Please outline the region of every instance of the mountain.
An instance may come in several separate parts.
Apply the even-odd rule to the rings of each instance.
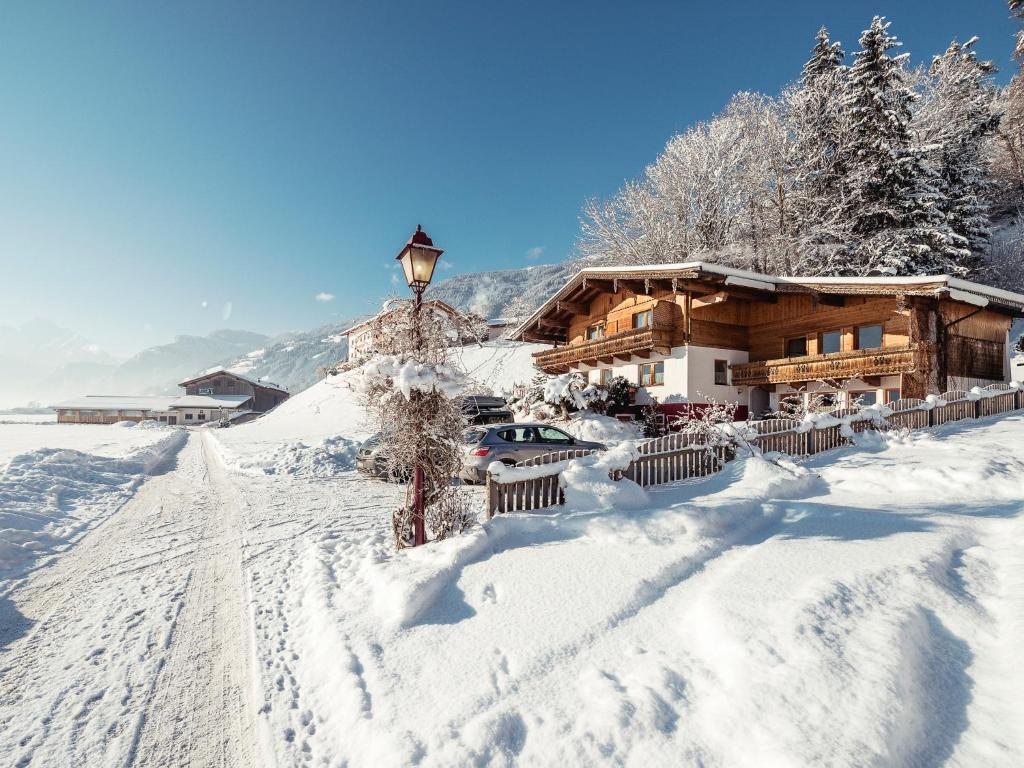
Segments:
[[[339,334],[354,323],[354,319],[272,337],[242,330],[217,330],[205,336],[181,335],[172,342],[147,349],[122,362],[109,355],[78,334],[41,320],[16,328],[0,326],[0,370],[17,373],[0,380],[0,407],[22,405],[33,400],[46,404],[84,394],[159,394],[179,392],[178,382],[219,365],[247,376],[273,381],[295,394],[316,382],[318,368],[347,358],[347,340]],[[531,312],[566,282],[581,266],[579,259],[562,263],[453,276],[437,282],[428,290],[428,298],[440,299],[463,311],[474,311],[488,318]]]
[[[79,393],[81,387],[90,388],[115,370],[119,361],[86,338],[72,331],[47,320],[34,320],[19,326],[0,326],[0,370],[4,375],[0,377],[0,406],[19,406],[31,401],[43,402]]]
[[[252,351],[267,343],[270,338],[262,334],[239,330],[224,329],[213,332],[205,336],[180,335],[171,343],[149,348],[135,355],[123,363],[109,376],[104,385],[110,393],[151,394],[171,394],[179,392],[178,383],[189,376],[224,361]]]
[[[339,335],[356,321],[350,320],[339,323],[325,325],[311,331],[282,334],[255,348],[222,360],[217,363],[232,371],[254,378],[261,378],[283,386],[293,393],[303,390],[317,381],[317,368],[347,359],[347,339]]]
[[[511,309],[513,316],[536,309],[582,267],[583,261],[578,259],[555,264],[529,266],[524,268],[486,272],[460,274],[437,282],[428,289],[426,297],[442,300],[455,307],[465,311],[473,311],[487,318],[506,316]],[[518,307],[512,304],[519,298]]]

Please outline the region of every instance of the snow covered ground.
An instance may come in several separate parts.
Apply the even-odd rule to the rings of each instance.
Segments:
[[[496,519],[467,537],[396,556],[389,552],[381,519],[363,516],[296,539],[254,583],[258,668],[265,671],[260,731],[281,766],[309,753],[318,762],[363,765],[560,764],[691,765],[1020,765],[1024,759],[1024,677],[1015,658],[1024,618],[1024,416],[888,440],[867,437],[860,447],[817,457],[803,465],[740,461],[712,479],[651,491],[650,510],[596,513],[582,510]]]
[[[716,477],[648,490],[643,508],[597,511],[584,505],[545,514],[511,515],[485,523],[466,536],[395,555],[385,520],[406,489],[360,477],[340,460],[318,472],[304,448],[296,472],[269,458],[283,446],[359,439],[366,429],[342,377],[331,377],[247,426],[191,432],[171,471],[149,480],[98,529],[0,597],[0,753],[7,763],[29,765],[397,765],[1014,766],[1024,764],[1024,677],[1016,654],[1024,629],[1024,414],[908,435],[861,437],[861,444],[796,464],[755,459],[734,462]]]
[[[184,443],[186,434],[181,430],[153,425],[60,425],[49,423],[28,422],[0,424],[0,601],[5,593],[5,582],[52,553],[62,551],[120,507],[146,477],[161,470],[169,457]]]

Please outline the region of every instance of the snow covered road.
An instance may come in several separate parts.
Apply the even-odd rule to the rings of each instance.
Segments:
[[[132,500],[57,561],[27,578],[0,614],[4,627],[0,684],[0,751],[15,765],[75,766],[152,765],[253,765],[253,717],[248,615],[241,572],[241,517],[236,495],[222,468],[209,451],[205,433],[192,433],[173,471],[149,480]]]

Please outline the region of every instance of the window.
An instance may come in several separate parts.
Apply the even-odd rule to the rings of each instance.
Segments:
[[[858,403],[862,406],[871,406],[876,404],[878,399],[876,390],[870,390],[866,391],[854,392],[852,394],[854,401]]]
[[[900,389],[897,388],[885,389],[885,399],[886,403],[890,403],[900,399],[901,395]]]
[[[586,338],[589,340],[594,340],[604,338],[605,334],[605,324],[598,324],[589,327],[587,330],[587,334]]]
[[[167,421],[167,417],[165,416],[160,416],[158,417],[160,422],[165,422]]]
[[[613,378],[613,370],[609,368],[601,369],[599,372],[598,382],[603,386],[608,386]]]
[[[536,431],[539,435],[539,437],[542,442],[566,445],[570,444],[574,441],[569,435],[557,429],[549,427],[538,427]]]
[[[883,327],[879,323],[878,325],[860,326],[856,328],[855,339],[855,343],[856,349],[873,349],[883,347]]]
[[[799,357],[807,355],[807,336],[803,336],[794,338],[787,339],[785,345],[785,353],[786,357]]]
[[[186,413],[184,416],[185,420],[192,420],[193,418],[193,414],[191,413]]]
[[[198,420],[205,420],[206,416],[204,411],[199,411],[198,416]]]
[[[198,387],[198,395],[213,395],[214,393],[213,388],[209,387]]]
[[[653,310],[646,310],[646,311],[633,314],[632,319],[632,327],[635,329],[650,327],[652,325],[653,315]]]
[[[658,362],[656,363],[644,364],[639,366],[639,381],[641,386],[649,386],[660,385],[664,383],[664,362]]]
[[[823,333],[819,336],[819,354],[837,353],[841,351],[841,331],[832,331]]]
[[[728,360],[714,360],[714,383],[717,385],[728,385]]]
[[[497,433],[499,438],[507,442],[518,443],[528,443],[537,442],[536,432],[533,427],[509,428]]]

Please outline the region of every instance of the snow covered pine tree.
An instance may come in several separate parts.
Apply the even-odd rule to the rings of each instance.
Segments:
[[[912,145],[911,106],[917,97],[908,84],[903,64],[907,55],[890,57],[887,52],[901,43],[888,32],[889,23],[876,16],[860,38],[861,49],[855,53],[844,103],[852,118],[850,165],[847,180],[850,192],[846,212],[851,223],[850,274],[912,275],[941,273],[964,274],[970,255],[966,238],[953,232],[943,212],[944,202],[937,173],[928,164],[925,150]]]
[[[977,271],[991,239],[988,196],[990,186],[987,144],[998,128],[1001,116],[997,108],[996,91],[992,78],[995,68],[991,62],[979,61],[973,47],[978,39],[972,38],[962,45],[954,40],[943,54],[935,57],[924,79],[923,99],[915,111],[912,127],[919,145],[926,148],[929,160],[938,174],[938,184],[943,197],[939,204],[953,232],[965,240],[973,256],[963,264],[972,272]]]

